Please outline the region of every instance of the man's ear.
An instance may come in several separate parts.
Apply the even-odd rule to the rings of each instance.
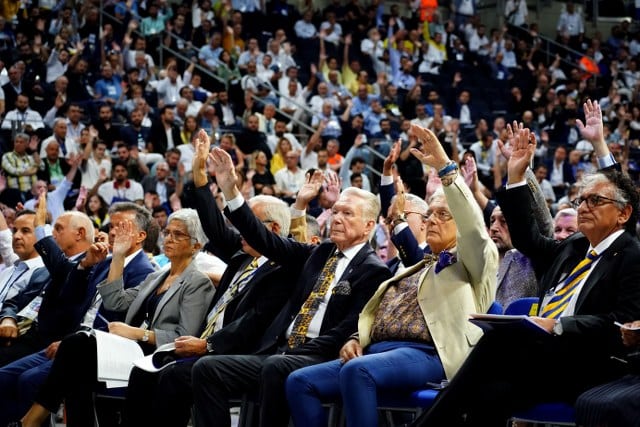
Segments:
[[[279,235],[281,230],[281,225],[276,222],[272,222],[271,225],[270,230],[274,233]]]

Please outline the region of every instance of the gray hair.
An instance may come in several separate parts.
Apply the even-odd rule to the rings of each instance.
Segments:
[[[341,194],[341,196],[352,196],[360,200],[360,206],[362,210],[362,218],[366,221],[372,221],[376,222],[381,208],[380,202],[377,196],[368,191],[353,187],[347,187]]]
[[[280,236],[286,238],[289,234],[291,219],[290,207],[282,200],[272,196],[264,195],[257,195],[249,200],[249,207],[262,206],[265,217],[265,220],[276,222],[280,227]]]
[[[66,125],[66,118],[63,117],[59,117],[55,119],[53,123],[53,127],[57,126],[59,123],[64,122]]]
[[[559,220],[560,218],[565,217],[576,217],[577,215],[577,211],[573,208],[566,208],[559,210],[556,214],[554,218],[554,222]]]
[[[191,208],[182,208],[172,213],[168,218],[167,223],[169,223],[174,220],[181,221],[186,226],[189,237],[204,246],[209,240],[203,230],[197,211]]]
[[[19,139],[26,140],[24,141],[28,141],[30,140],[30,136],[26,133],[22,132],[17,132],[14,138],[14,140]]]
[[[419,214],[425,215],[429,208],[427,202],[423,199],[411,193],[406,193],[405,198],[406,202],[412,206]]]
[[[85,230],[85,241],[91,244],[95,243],[94,242],[94,228],[92,220],[84,213],[76,211],[67,211],[60,215],[59,218],[66,216],[69,216],[69,224],[75,231],[81,228]]]
[[[138,230],[143,231],[148,234],[152,219],[151,213],[146,208],[139,205],[135,203],[129,202],[116,202],[110,207],[108,212],[109,216],[119,212],[133,212],[135,215],[135,223]]]
[[[612,198],[616,200],[616,204],[621,210],[629,203],[629,199],[626,196],[623,190],[617,186],[608,177],[601,173],[596,172],[594,173],[583,176],[581,184],[579,188],[580,195],[583,192],[585,188],[594,186],[598,184],[610,184],[613,189],[613,194]]]

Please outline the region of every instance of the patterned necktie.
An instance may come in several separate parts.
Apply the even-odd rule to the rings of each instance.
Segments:
[[[598,259],[600,255],[595,252],[595,250],[591,250],[588,254],[586,258],[581,261],[573,270],[565,280],[561,289],[557,291],[553,297],[541,310],[540,315],[542,317],[558,319],[570,303],[572,297],[577,290],[578,286],[583,280],[591,269],[594,261]]]
[[[302,306],[293,323],[292,331],[288,341],[289,348],[295,348],[305,342],[309,326],[328,290],[330,285],[334,281],[338,260],[344,255],[340,252],[336,252],[328,258],[311,292]]]
[[[240,288],[240,286],[249,282],[253,276],[258,267],[258,258],[253,258],[253,260],[247,265],[234,282],[230,285],[211,311],[211,315],[206,327],[201,336],[201,339],[205,339],[213,333],[215,328],[216,323],[219,317],[224,311],[226,307],[233,299],[237,294]]]

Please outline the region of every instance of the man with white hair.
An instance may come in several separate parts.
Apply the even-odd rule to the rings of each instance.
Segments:
[[[367,242],[374,231],[379,208],[377,197],[368,192],[353,188],[343,191],[333,207],[333,218],[330,240],[317,245],[299,243],[275,235],[250,211],[236,185],[236,175],[232,160],[225,151],[215,148],[211,157],[217,181],[228,202],[226,215],[250,245],[273,261],[285,266],[298,267],[300,272],[289,300],[266,331],[255,355],[235,356],[211,354],[199,360],[193,367],[192,376],[195,405],[195,422],[199,425],[230,426],[228,396],[260,390],[260,418],[262,424],[285,425],[289,417],[284,391],[284,383],[289,373],[296,369],[332,359],[337,354],[339,347],[356,328],[358,314],[379,283],[391,275]],[[315,197],[324,177],[318,170],[298,193],[293,218],[303,216],[310,199]]]
[[[58,143],[59,147],[59,157],[64,158],[69,158],[70,155],[76,155],[80,153],[80,148],[78,143],[67,135],[67,120],[61,117],[54,120],[53,130],[53,134],[49,137],[42,141],[40,152],[40,158],[46,158],[46,149],[49,144],[54,141]]]
[[[578,212],[573,208],[566,208],[558,211],[554,218],[554,223],[553,238],[558,241],[564,240],[578,231],[578,222],[577,218]]]

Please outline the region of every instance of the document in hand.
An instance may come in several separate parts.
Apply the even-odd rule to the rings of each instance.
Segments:
[[[171,342],[158,347],[154,353],[137,360],[133,362],[135,366],[148,372],[157,372],[183,359],[179,359],[175,354],[175,343]]]
[[[95,330],[95,334],[97,345],[98,380],[106,382],[107,388],[122,387],[127,387],[130,373],[133,367],[133,361],[144,357],[144,354],[137,342],[123,337],[98,330]]]
[[[507,329],[516,331],[521,330],[531,330],[547,334],[551,334],[536,323],[527,315],[506,315],[484,314],[477,313],[472,315],[471,313],[469,321],[479,327],[486,332],[496,329]]]

